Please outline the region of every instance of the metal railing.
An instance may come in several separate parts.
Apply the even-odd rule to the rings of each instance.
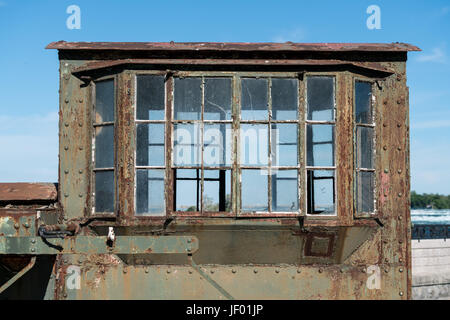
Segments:
[[[416,240],[427,239],[445,239],[450,238],[450,225],[432,224],[412,224],[412,239]]]

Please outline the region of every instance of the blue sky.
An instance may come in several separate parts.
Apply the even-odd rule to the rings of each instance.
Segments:
[[[0,181],[57,181],[58,155],[58,64],[57,51],[43,49],[48,43],[59,40],[74,41],[167,41],[260,42],[407,42],[423,48],[422,53],[410,53],[407,68],[410,89],[411,137],[411,164],[412,190],[450,194],[450,105],[450,1],[269,1],[192,1],[83,1],[79,0],[63,1],[0,0],[0,151]],[[66,27],[67,7],[74,4],[81,8],[81,30],[70,30]],[[381,30],[369,30],[365,24],[369,15],[365,12],[369,5],[378,5],[381,10]]]

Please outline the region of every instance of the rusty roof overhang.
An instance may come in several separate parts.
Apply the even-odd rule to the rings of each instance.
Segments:
[[[0,183],[0,203],[6,203],[29,202],[36,202],[57,201],[57,186],[53,183]]]
[[[419,47],[404,43],[304,43],[295,43],[291,42],[279,43],[232,43],[204,42],[193,42],[189,43],[183,42],[74,42],[58,41],[49,44],[45,49],[72,50],[108,50],[131,51],[222,51],[255,52],[261,51],[270,52],[294,52],[309,51],[332,52],[397,52],[422,51]]]

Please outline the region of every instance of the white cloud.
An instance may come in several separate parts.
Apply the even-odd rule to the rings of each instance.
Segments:
[[[50,113],[46,115],[15,116],[0,116],[0,145],[2,152],[0,159],[0,182],[57,182],[58,172],[58,113]]]
[[[435,47],[437,48],[433,48],[431,53],[425,54],[427,53],[424,53],[418,56],[417,61],[422,62],[428,62],[443,63],[447,63],[447,59],[445,51],[441,48],[439,47]]]
[[[284,31],[279,34],[272,39],[275,42],[288,42],[286,41],[296,42],[303,41],[306,37],[306,32],[303,28],[299,27],[296,28],[288,31]]]

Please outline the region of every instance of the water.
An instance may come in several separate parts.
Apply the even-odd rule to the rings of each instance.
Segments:
[[[450,225],[450,209],[415,209],[411,211],[411,219],[412,223],[416,225],[421,224],[441,224]]]

